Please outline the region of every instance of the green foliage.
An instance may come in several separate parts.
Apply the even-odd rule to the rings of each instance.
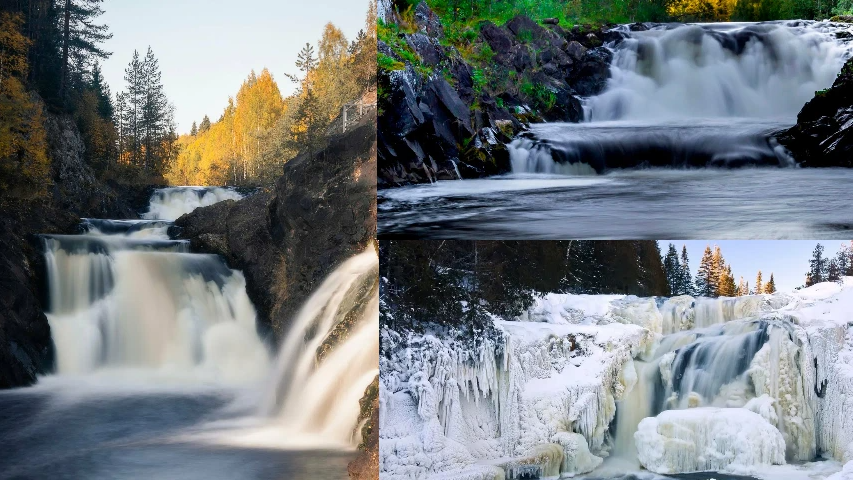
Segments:
[[[556,103],[556,94],[547,87],[541,84],[535,83],[529,80],[525,79],[520,88],[520,92],[532,102],[536,108],[546,110],[553,108]]]
[[[378,64],[378,68],[388,71],[401,70],[405,68],[405,63],[411,64],[422,76],[426,77],[430,75],[431,71],[422,63],[422,59],[408,44],[405,40],[403,34],[408,32],[400,25],[393,23],[386,23],[378,18],[377,29],[378,39],[387,45],[403,62],[398,61],[391,57],[380,53],[377,54]]]
[[[402,70],[405,68],[405,64],[394,59],[393,58],[379,52],[378,57],[378,68],[387,71]]]

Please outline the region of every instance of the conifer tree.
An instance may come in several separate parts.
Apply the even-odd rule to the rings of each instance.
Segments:
[[[726,268],[721,271],[718,281],[718,289],[717,296],[724,297],[732,297],[736,296],[736,286],[732,275],[730,266],[726,266]]]
[[[192,136],[197,136],[198,132],[198,128],[196,123],[195,120],[192,124],[190,132],[191,137]]]
[[[716,280],[712,282],[713,270],[713,254],[710,246],[706,246],[706,248],[701,259],[699,268],[697,272],[695,283],[696,288],[695,292],[696,296],[713,297],[716,291]]]
[[[709,279],[709,290],[713,296],[719,296],[720,286],[720,279],[724,278],[725,268],[725,262],[720,247],[715,245],[712,256],[711,265],[711,275]]]
[[[746,283],[744,279],[741,275],[737,288],[737,296],[744,296],[749,294],[749,290],[747,281]]]
[[[759,270],[757,275],[754,294],[755,293],[757,295],[765,293],[764,291],[764,287],[762,277],[762,272]]]
[[[199,133],[204,133],[211,129],[211,123],[209,117],[205,114],[200,124],[198,129]]]
[[[65,98],[70,84],[70,70],[75,67],[87,72],[92,61],[109,58],[110,54],[98,45],[113,37],[106,25],[99,25],[95,23],[97,18],[104,13],[101,7],[102,0],[64,0],[62,8],[62,53],[60,93],[60,97]]]
[[[668,251],[664,259],[663,264],[665,274],[670,295],[681,295],[681,284],[683,277],[677,251],[674,244],[670,243],[668,247]]]
[[[682,278],[680,284],[679,295],[693,295],[693,282],[689,264],[688,255],[686,245],[683,245],[681,255],[681,268]]]
[[[813,251],[812,257],[809,262],[810,266],[807,276],[807,280],[806,287],[825,281],[827,276],[827,259],[823,256],[824,248],[819,242]]]
[[[769,281],[765,284],[764,288],[764,292],[767,294],[772,294],[776,292],[776,289],[774,277],[773,273],[771,271],[771,275]]]
[[[828,263],[827,272],[827,276],[826,280],[832,282],[837,282],[841,280],[841,273],[836,259],[830,259]]]

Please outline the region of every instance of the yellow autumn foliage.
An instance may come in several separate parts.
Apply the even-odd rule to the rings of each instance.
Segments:
[[[14,197],[33,198],[45,195],[50,181],[50,163],[47,154],[47,144],[41,105],[30,97],[22,81],[27,72],[27,51],[30,41],[21,34],[22,19],[20,15],[13,15],[5,12],[0,15],[0,193]]]

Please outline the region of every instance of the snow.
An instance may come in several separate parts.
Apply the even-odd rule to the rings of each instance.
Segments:
[[[711,470],[776,479],[823,479],[840,469],[839,461],[853,462],[853,358],[853,277],[841,283],[819,284],[796,292],[721,299],[699,299],[686,296],[662,299],[617,295],[542,294],[518,319],[494,319],[496,334],[472,339],[439,331],[421,334],[381,331],[383,353],[380,359],[380,469],[382,479],[512,479],[531,475],[566,478],[608,468],[617,441],[611,427],[634,441],[642,466],[658,474]],[[712,394],[691,386],[664,407],[682,409],[661,411],[641,404],[655,396],[650,379],[658,378],[666,390],[673,388],[674,377],[723,371],[694,363],[687,372],[677,365],[677,349],[721,335],[735,336],[764,331],[754,348],[755,356]],[[721,361],[738,354],[735,350],[721,352]],[[640,427],[621,433],[627,420]],[[822,452],[830,459],[807,464]],[[665,342],[671,350],[652,356]]]
[[[717,408],[708,407],[680,410],[668,410],[655,417],[650,417],[641,421],[635,437],[638,450],[638,457],[643,467],[653,472],[663,474],[709,471],[721,471],[742,474],[750,473],[762,466],[785,463],[785,443],[780,431],[757,414],[743,408]]]

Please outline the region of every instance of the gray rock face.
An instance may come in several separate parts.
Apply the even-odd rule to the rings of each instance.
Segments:
[[[853,167],[853,59],[849,59],[846,63],[830,89],[820,92],[802,108],[797,118],[797,125],[777,136],[778,140],[791,152],[793,156],[802,166],[817,167]]]

